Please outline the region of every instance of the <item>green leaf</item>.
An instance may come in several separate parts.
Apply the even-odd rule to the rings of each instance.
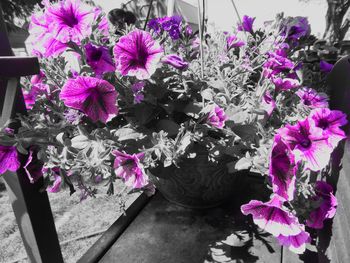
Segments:
[[[254,126],[250,124],[242,125],[237,125],[233,123],[227,123],[226,121],[226,125],[230,127],[232,131],[242,139],[245,140],[253,140],[257,135],[257,128]]]
[[[174,121],[163,119],[164,120],[160,120],[156,125],[157,132],[162,130],[166,132],[170,137],[173,136],[177,135],[178,131],[179,133],[180,126],[176,123]]]
[[[74,148],[79,149],[81,150],[87,148],[91,143],[88,137],[87,137],[83,135],[79,135],[75,137],[71,140],[72,146]]]
[[[230,106],[232,107],[228,107],[225,111],[226,117],[227,115],[228,120],[232,121],[236,124],[241,124],[245,123],[248,119],[249,118],[249,114],[245,111],[244,112],[241,108],[234,106]]]
[[[203,99],[211,101],[213,101],[215,94],[215,93],[212,89],[208,88],[209,89],[206,89],[201,92],[201,97],[202,95]]]
[[[244,157],[242,158],[235,163],[235,169],[238,171],[242,170],[246,170],[250,168],[252,166],[252,162],[251,159]]]
[[[117,136],[119,141],[134,140],[142,139],[144,136],[144,135],[130,128],[120,128],[113,134],[116,136]]]
[[[153,107],[151,105],[143,104],[139,104],[135,106],[135,116],[138,121],[142,126],[152,120],[154,111]]]

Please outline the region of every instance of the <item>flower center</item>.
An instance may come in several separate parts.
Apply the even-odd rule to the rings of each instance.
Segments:
[[[91,60],[94,61],[99,61],[102,55],[102,50],[98,49],[96,49],[92,52],[91,56]]]
[[[63,16],[62,17],[63,22],[69,27],[73,28],[75,26],[79,23],[79,21],[75,15],[72,9],[68,10],[67,9],[64,13],[66,14]]]
[[[307,138],[306,138],[304,140],[303,138],[300,142],[300,144],[303,148],[307,148],[311,146],[311,140]]]
[[[328,121],[324,119],[320,119],[317,124],[317,128],[318,127],[324,130],[328,128],[329,126],[329,125]]]
[[[303,101],[304,105],[311,105],[311,101],[308,99],[304,99],[304,103]]]
[[[138,66],[145,67],[147,60],[148,54],[145,48],[142,44],[138,44],[140,45],[137,45],[137,51],[134,58],[131,62],[132,66]]]

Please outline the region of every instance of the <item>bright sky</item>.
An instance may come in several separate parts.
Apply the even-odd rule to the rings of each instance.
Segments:
[[[327,5],[327,0],[309,0],[307,4],[302,0],[234,0],[241,16],[246,15],[256,17],[256,24],[261,26],[264,21],[273,19],[277,13],[282,12],[290,16],[308,16],[312,29],[313,34],[321,36],[323,33],[325,26],[325,17]],[[236,25],[237,19],[232,5],[231,0],[207,0],[208,6],[208,16],[209,22],[215,22],[216,26],[225,30],[230,30],[232,26]],[[95,2],[103,7],[107,12],[114,8],[120,7],[120,3],[126,2],[122,0],[95,0]],[[197,0],[185,0],[196,5]]]

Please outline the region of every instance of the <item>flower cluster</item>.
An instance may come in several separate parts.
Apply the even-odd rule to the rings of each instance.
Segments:
[[[151,19],[148,23],[148,27],[154,31],[157,35],[161,35],[164,31],[168,33],[172,40],[176,40],[180,38],[181,30],[181,24],[182,18],[179,16],[173,16],[171,17],[167,17]]]
[[[116,178],[134,191],[155,192],[147,172],[157,167],[180,166],[182,160],[194,156],[190,150],[196,145],[207,151],[211,162],[222,161],[232,175],[242,170],[257,173],[267,177],[272,189],[271,201],[253,200],[241,207],[243,215],[251,214],[255,223],[276,237],[281,244],[300,254],[310,240],[308,228],[322,228],[323,221],[334,216],[337,204],[332,188],[324,179],[331,154],[345,135],[341,127],[347,124],[346,115],[340,111],[328,109],[328,95],[316,91],[317,87],[303,87],[300,77],[301,62],[295,60],[294,52],[303,47],[302,43],[310,35],[310,26],[305,18],[283,18],[261,29],[254,26],[254,18],[244,16],[242,22],[231,32],[216,32],[207,35],[203,42],[179,16],[156,18],[149,21],[145,31],[130,23],[123,28],[123,32],[110,32],[105,14],[95,7],[77,0],[62,0],[57,2],[43,1],[44,7],[31,17],[30,32],[34,53],[40,57],[42,72],[23,82],[24,96],[29,115],[17,117],[22,127],[14,132],[9,126],[0,131],[0,174],[23,168],[30,184],[43,177],[47,191],[55,193],[67,186],[72,194],[79,188],[82,200],[96,193],[95,185],[104,181],[108,186],[107,194],[113,194]],[[331,71],[331,66],[323,63],[319,66],[325,73]],[[310,178],[310,172],[319,176],[313,182]]]

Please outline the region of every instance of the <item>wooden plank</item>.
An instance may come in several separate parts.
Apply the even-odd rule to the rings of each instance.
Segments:
[[[7,172],[3,177],[5,181],[10,199],[26,251],[30,262],[42,263],[63,263],[63,258],[61,252],[48,197],[46,191],[40,191],[44,184],[42,177],[32,185],[22,167],[15,173]],[[18,78],[14,78],[9,79],[5,78],[10,73],[15,77],[21,76],[25,73],[35,74],[39,72],[38,62],[33,58],[16,60],[17,63],[24,62],[24,65],[19,65],[13,64],[11,58],[7,57],[0,64],[0,72],[5,72],[5,74],[0,74],[0,96],[5,98],[0,100],[1,117],[0,118],[0,129],[11,118],[12,118],[18,113],[26,114],[26,111],[22,92],[18,84]],[[1,8],[0,9],[0,56],[12,56],[13,54],[9,44]],[[20,155],[20,162],[23,164],[26,160],[25,156]],[[18,130],[18,122],[17,125],[9,126]],[[17,75],[11,73],[18,72]],[[9,69],[11,67],[15,68]]]
[[[281,248],[273,237],[258,229],[253,223],[250,217],[243,216],[240,211],[240,205],[249,201],[246,197],[253,197],[247,193],[249,188],[257,195],[262,192],[262,188],[255,188],[255,184],[245,185],[240,184],[236,187],[244,189],[245,195],[239,194],[227,203],[219,207],[205,210],[196,210],[182,207],[171,203],[163,198],[161,194],[157,194],[146,206],[99,262],[131,262],[135,263],[164,262],[170,263],[223,262],[281,262]]]
[[[94,263],[99,261],[130,224],[144,207],[148,202],[151,198],[142,193],[132,204],[127,210],[125,215],[120,216],[112,225],[89,249],[78,261],[78,263]]]
[[[1,70],[0,73],[0,77],[4,77],[9,78],[16,77],[33,75],[38,74],[40,67],[39,68],[39,63],[37,57],[25,57],[4,56],[0,57],[0,66]]]

